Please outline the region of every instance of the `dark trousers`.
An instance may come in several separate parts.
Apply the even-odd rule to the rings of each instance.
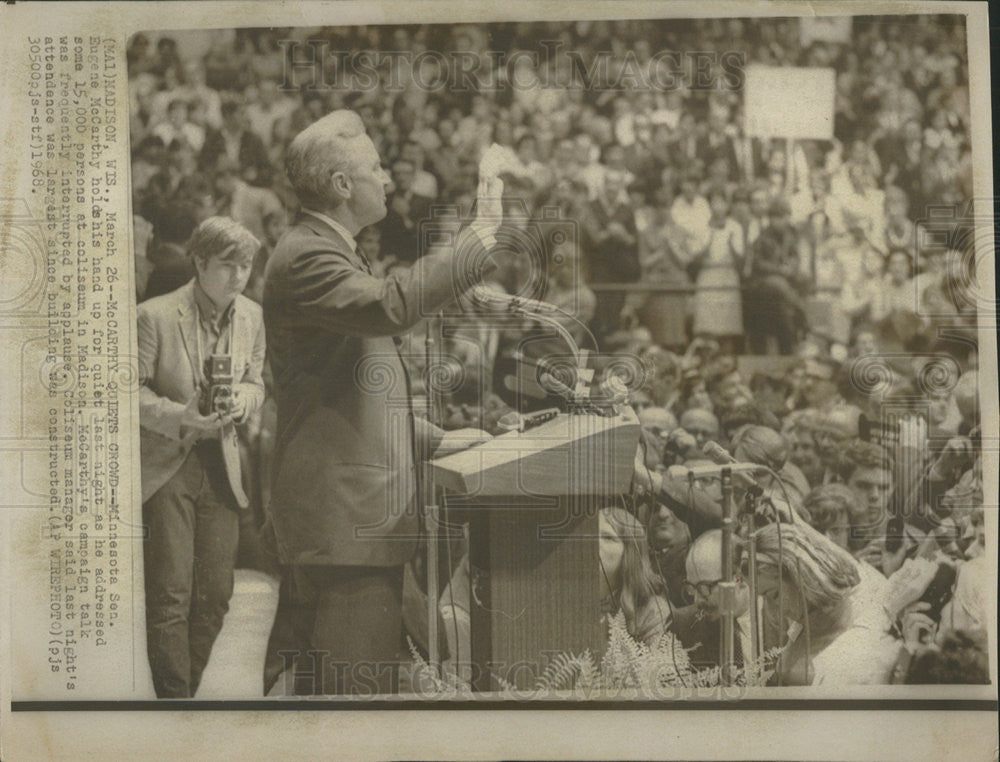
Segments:
[[[282,672],[294,663],[294,695],[373,695],[377,693],[395,693],[398,689],[398,669],[401,657],[403,567],[302,566],[285,567],[280,591],[278,607],[269,641],[264,680],[266,694]]]
[[[143,515],[148,534],[144,541],[147,641],[147,650],[156,693],[159,698],[183,698],[195,695],[215,640],[221,628],[233,590],[233,578],[239,535],[239,518],[226,477],[218,441],[206,441],[195,446],[177,473],[143,505]]]
[[[603,338],[613,333],[621,328],[621,313],[626,301],[625,294],[621,293],[600,292],[596,297],[594,314],[590,326],[596,337]]]
[[[754,354],[765,354],[767,350],[767,338],[772,335],[775,339],[780,354],[787,355],[793,352],[800,328],[806,324],[801,299],[789,283],[778,275],[767,278],[754,281],[747,285],[743,293],[744,324],[750,351]]]

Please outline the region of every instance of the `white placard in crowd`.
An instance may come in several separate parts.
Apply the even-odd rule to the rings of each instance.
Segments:
[[[835,71],[831,68],[779,67],[753,65],[746,67],[744,105],[745,130],[748,135],[756,137],[778,137],[798,139],[832,139],[835,97]]]
[[[852,26],[852,18],[845,16],[831,16],[800,19],[801,40],[804,46],[816,42],[822,42],[848,44],[851,40]]]

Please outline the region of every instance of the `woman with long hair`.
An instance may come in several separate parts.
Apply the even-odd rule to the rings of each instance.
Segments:
[[[789,644],[779,664],[776,677],[785,685],[834,684],[887,684],[898,650],[898,644],[889,633],[892,624],[885,611],[886,581],[879,573],[858,563],[847,551],[803,522],[767,524],[756,532],[757,589],[764,602],[765,639],[768,643]]]
[[[671,625],[671,611],[663,581],[652,569],[645,530],[639,520],[623,509],[615,507],[601,509],[599,517],[599,554],[601,595],[605,610],[612,615],[623,612],[627,630],[634,639],[652,647],[656,646]]]

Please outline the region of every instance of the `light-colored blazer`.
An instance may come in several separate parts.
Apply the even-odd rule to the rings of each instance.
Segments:
[[[138,350],[142,500],[146,501],[178,471],[199,436],[198,432],[182,432],[181,425],[185,409],[198,395],[196,380],[198,313],[192,281],[177,290],[138,304]],[[261,307],[241,294],[234,302],[232,346],[234,389],[247,399],[247,417],[261,406],[265,395],[262,374],[265,357],[265,334]],[[235,426],[228,424],[221,433],[221,443],[229,483],[238,504],[245,508],[247,500],[241,485],[239,454]]]

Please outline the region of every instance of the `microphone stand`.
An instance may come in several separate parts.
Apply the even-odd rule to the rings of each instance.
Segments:
[[[515,299],[504,302],[487,297],[478,299],[477,303],[488,308],[504,305],[504,312],[500,315],[487,313],[491,317],[507,317],[521,319],[528,318],[543,326],[553,329],[566,345],[574,362],[577,373],[577,381],[574,389],[553,389],[541,383],[542,388],[547,392],[559,394],[568,398],[569,403],[577,403],[587,393],[581,388],[580,377],[585,369],[581,367],[585,356],[570,332],[559,320],[550,315],[527,309]]]
[[[736,579],[735,550],[735,529],[741,517],[734,495],[733,475],[748,474],[761,468],[758,464],[733,462],[724,465],[699,466],[688,469],[688,478],[695,478],[718,474],[721,482],[723,516],[722,520],[721,557],[722,579],[719,584],[720,638],[719,652],[721,684],[727,688],[734,683],[737,593],[739,584]],[[748,664],[755,664],[760,650],[759,629],[759,614],[757,609],[756,543],[753,528],[758,488],[751,484],[747,490],[744,518],[748,521],[749,578],[748,583],[748,594],[750,605],[751,641],[749,654],[744,654],[744,672]],[[756,671],[753,676],[756,682]]]
[[[735,667],[735,642],[737,593],[739,582],[736,577],[734,537],[736,524],[741,520],[745,523],[748,554],[748,575],[747,579],[750,627],[750,654],[743,653],[744,675],[747,684],[757,685],[759,681],[760,629],[757,592],[758,588],[756,562],[756,540],[754,523],[757,495],[754,490],[747,490],[742,516],[733,495],[732,471],[728,466],[721,469],[721,479],[723,500],[722,557],[723,581],[720,585],[720,658],[722,686],[732,686]]]
[[[719,586],[720,594],[720,658],[721,684],[727,687],[732,685],[735,656],[735,630],[736,584],[734,572],[734,527],[736,519],[736,508],[733,496],[732,471],[729,467],[723,467],[720,473],[723,511],[721,551],[722,573],[722,581]]]
[[[750,663],[753,664],[752,678],[753,684],[757,685],[760,679],[759,660],[761,655],[760,638],[760,626],[758,605],[757,562],[755,525],[756,505],[757,495],[752,491],[747,493],[744,517],[747,529],[746,534],[748,549],[748,595],[750,603],[751,643]],[[743,662],[748,663],[746,657]]]
[[[431,469],[426,469],[426,481],[424,493],[421,497],[425,502],[425,519],[427,527],[427,547],[426,570],[428,622],[428,656],[430,666],[441,674],[441,669],[438,636],[439,537],[437,493]],[[429,423],[434,424],[436,406],[434,386],[432,380],[432,366],[435,342],[432,336],[433,327],[441,322],[432,322],[429,326],[425,339],[425,379],[426,415]],[[444,318],[439,314],[439,321]],[[423,467],[417,463],[418,469]]]

